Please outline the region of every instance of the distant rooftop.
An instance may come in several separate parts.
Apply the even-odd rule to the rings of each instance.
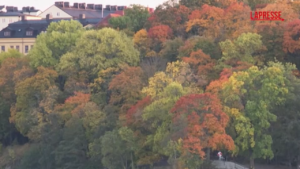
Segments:
[[[54,5],[73,17],[74,18],[78,17],[80,14],[84,14],[86,17],[87,18],[104,18],[110,14],[114,13],[117,11],[123,11],[128,7],[124,6],[110,5],[106,5],[105,7],[101,4],[94,4],[78,3],[74,3],[71,6],[69,2],[65,2],[61,1],[59,2],[55,2],[55,4]]]
[[[10,23],[9,26],[0,31],[0,38],[36,38],[41,32],[46,31],[47,27],[53,22],[58,22],[64,20],[72,20],[69,18],[57,19],[53,19],[52,20],[51,15],[48,15],[46,19],[36,20],[25,20],[23,16],[22,21],[18,21],[13,23]],[[78,21],[84,26],[90,25],[95,25],[103,19],[99,18],[92,18],[94,19],[87,18],[86,19],[84,15],[80,15],[79,19],[73,19]],[[27,32],[32,30],[32,35],[31,33],[29,37],[27,33]],[[7,36],[7,32],[9,32],[9,36]]]
[[[30,15],[28,14],[36,12],[41,11],[37,9],[36,9],[33,7],[23,7],[22,10],[18,10],[18,7],[11,6],[7,6],[3,5],[1,6],[0,7],[0,16],[21,16],[25,14],[26,15]]]

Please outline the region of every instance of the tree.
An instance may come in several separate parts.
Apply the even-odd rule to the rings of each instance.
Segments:
[[[208,5],[215,6],[217,1],[215,0],[181,0],[180,3],[182,5],[184,5],[190,8],[199,8],[203,6],[204,5]]]
[[[60,72],[68,76],[69,72],[79,72],[84,70],[88,73],[89,81],[96,77],[99,72],[109,68],[118,67],[119,64],[126,63],[132,66],[138,65],[139,59],[139,52],[135,49],[132,41],[123,33],[117,31],[110,28],[104,28],[100,30],[92,30],[86,31],[78,41],[74,50],[62,56],[58,67]]]
[[[232,75],[224,85],[222,89],[222,99],[225,104],[225,111],[229,114],[232,119],[230,126],[232,126],[234,131],[234,138],[236,146],[235,152],[242,152],[246,151],[249,152],[250,162],[250,168],[254,168],[254,158],[273,158],[273,154],[271,146],[272,144],[272,138],[268,131],[272,122],[276,121],[276,115],[270,112],[273,105],[282,104],[284,101],[288,92],[286,72],[288,73],[292,71],[295,67],[272,62],[269,65],[261,69],[255,66],[251,67],[247,70],[234,73]]]
[[[70,21],[65,21],[63,20],[59,22],[52,22],[48,27],[46,33],[42,33],[37,37],[35,45],[33,49],[29,51],[29,56],[31,60],[31,65],[36,68],[40,66],[49,67],[54,67],[59,63],[61,56],[68,52],[74,47],[77,40],[83,32],[83,26],[77,21],[72,20]]]
[[[246,5],[241,2],[242,3],[234,3],[229,6],[225,11],[225,16],[224,21],[225,21],[224,25],[225,27],[225,31],[224,31],[226,39],[234,39],[241,35],[242,33],[255,32],[254,28],[249,17],[250,11],[251,11],[250,7]]]
[[[197,75],[204,76],[205,78],[205,79],[209,77],[209,75],[211,75],[215,65],[215,60],[211,59],[212,58],[208,55],[206,55],[201,49],[195,52],[192,52],[189,57],[184,57],[181,59],[185,62],[189,63],[193,69],[197,72]]]
[[[224,10],[220,8],[212,6],[207,5],[203,5],[200,10],[194,10],[189,16],[189,20],[186,25],[186,32],[190,32],[190,31],[194,34],[202,36],[204,36],[213,40],[220,38],[222,34],[224,25],[223,19],[224,15]]]
[[[142,96],[141,93],[142,88],[144,85],[143,70],[139,67],[128,67],[123,71],[119,74],[114,77],[109,84],[109,88],[108,88],[111,92],[110,100],[109,103],[117,106],[120,107],[120,115],[124,116],[124,114],[130,107],[131,106],[136,103],[136,101],[141,99]]]
[[[161,91],[156,97],[152,98],[152,103],[144,108],[142,116],[143,120],[146,124],[150,125],[149,129],[151,133],[147,138],[147,143],[151,144],[153,149],[154,153],[158,153],[164,155],[169,155],[167,146],[171,140],[171,132],[172,116],[170,112],[171,109],[179,98],[188,92],[187,90],[182,87],[182,85],[176,82],[172,82]]]
[[[0,65],[5,59],[10,58],[19,58],[23,56],[20,52],[14,49],[8,49],[8,51],[6,52],[1,52],[0,55]]]
[[[264,46],[263,45],[261,39],[261,35],[259,35],[255,33],[243,33],[236,39],[232,41],[231,40],[227,40],[219,43],[220,46],[222,51],[222,58],[219,60],[220,64],[224,64],[229,65],[232,67],[236,67],[238,62],[243,62],[247,63],[260,65],[261,63],[261,59],[262,59],[259,55],[258,51],[262,50]]]
[[[220,100],[214,95],[207,93],[202,94],[190,94],[182,97],[178,100],[174,106],[171,111],[173,115],[173,120],[175,124],[182,117],[187,118],[188,122],[186,137],[184,137],[184,148],[193,154],[197,154],[203,159],[205,155],[203,149],[207,148],[211,148],[214,150],[223,146],[229,150],[234,150],[234,142],[230,136],[226,134],[225,129],[229,120],[228,116],[222,109],[222,105]]]
[[[134,44],[136,48],[140,51],[140,57],[141,59],[148,55],[149,51],[150,53],[151,47],[151,39],[148,38],[148,34],[146,30],[144,29],[142,29],[135,33],[135,34],[133,38]]]
[[[17,97],[15,93],[15,88],[17,83],[22,79],[19,78],[25,78],[32,75],[33,73],[29,66],[29,60],[26,58],[13,57],[11,52],[9,55],[1,55],[4,56],[9,56],[7,57],[2,62],[0,68],[1,73],[0,76],[0,112],[1,117],[0,124],[0,141],[5,145],[7,145],[11,143],[13,138],[13,134],[16,130],[14,126],[14,125],[9,122],[10,112],[11,105],[16,103]],[[9,51],[14,53],[15,52],[13,50]],[[2,52],[0,55],[3,54]]]
[[[172,40],[168,40],[163,43],[163,47],[161,51],[160,52],[161,57],[163,57],[167,59],[168,61],[173,62],[177,60],[179,54],[179,50],[178,50],[183,44],[184,46],[184,42],[182,38],[176,37],[178,38],[176,38]]]
[[[128,28],[130,24],[130,18],[126,16],[123,16],[119,17],[113,17],[109,19],[109,25],[113,27],[114,29],[118,29],[122,30]]]
[[[299,45],[300,30],[299,32],[300,23],[300,19],[296,19],[296,20],[289,22],[287,26],[286,27],[284,34],[283,45],[283,50],[287,53],[299,53],[299,48],[300,50],[298,43]]]
[[[272,147],[274,152],[274,156],[278,158],[288,162],[291,168],[292,167],[292,163],[297,162],[297,166],[299,166],[299,153],[300,145],[298,140],[300,136],[298,132],[299,128],[299,106],[298,102],[299,96],[299,89],[300,82],[298,78],[294,75],[287,71],[285,75],[289,81],[288,88],[289,86],[289,92],[287,96],[284,104],[275,106],[271,110],[277,117],[277,121],[272,123],[271,133],[273,141]]]
[[[148,37],[152,38],[154,40],[159,42],[163,42],[167,40],[168,39],[170,39],[173,35],[172,29],[169,26],[165,25],[158,25],[160,26],[155,26],[149,29],[148,32]]]
[[[176,6],[178,5],[173,6],[166,2],[166,3],[163,4],[157,7],[155,11],[151,15],[148,19],[148,21],[145,26],[148,28],[155,26],[164,25],[168,25],[172,30],[175,36],[180,36],[185,37],[184,25],[187,20],[188,20],[188,16],[190,11],[190,9],[185,6],[181,5]]]
[[[179,56],[180,58],[190,56],[190,55],[194,50],[194,52],[200,49],[206,54],[211,55],[209,56],[213,59],[220,59],[222,54],[221,55],[221,50],[219,45],[213,42],[211,39],[205,38],[198,36],[193,36],[185,41],[185,44],[178,49],[179,51]]]
[[[126,143],[122,139],[120,135],[119,134],[118,130],[114,129],[116,130],[106,132],[104,136],[101,137],[101,143],[102,147],[101,152],[102,156],[102,162],[104,166],[113,169],[123,168],[127,168],[127,162],[130,158],[130,148],[126,147]]]
[[[58,90],[55,85],[55,81],[58,76],[57,72],[53,70],[43,67],[39,67],[37,73],[33,76],[27,78],[20,82],[16,84],[15,91],[17,98],[15,105],[13,105],[11,109],[11,113],[10,122],[14,123],[19,131],[24,135],[29,136],[33,139],[37,137],[35,134],[39,132],[39,128],[43,123],[44,115],[48,113],[44,108],[40,108],[38,105],[47,99],[53,99],[55,103],[58,96]],[[51,92],[51,98],[49,95]]]
[[[129,7],[130,8],[125,9],[125,16],[129,18],[130,20],[130,29],[134,32],[136,32],[142,29],[144,26],[147,20],[150,15],[148,9],[146,7],[136,4],[134,4]]]

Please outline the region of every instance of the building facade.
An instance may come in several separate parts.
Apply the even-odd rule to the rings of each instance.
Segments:
[[[72,20],[67,18],[63,19],[58,19],[52,18],[52,16],[51,15],[47,15],[45,19],[37,20],[28,20],[25,15],[24,17],[23,15],[22,20],[17,22],[11,23],[5,28],[1,31],[0,32],[0,52],[5,52],[9,50],[7,49],[13,48],[26,55],[32,48],[35,42],[37,36],[41,33],[45,32],[50,23],[54,22],[58,22],[62,20]],[[84,14],[81,14],[76,20],[80,22],[84,27],[90,27],[95,25],[101,21],[101,18],[91,18],[93,19],[86,18]]]
[[[17,7],[7,6],[0,6],[0,30],[4,29],[6,27],[11,23],[16,22],[21,20],[22,16],[26,16],[28,20],[39,20],[42,18],[38,16],[41,12],[42,11],[34,9],[34,7],[23,7],[23,9],[19,11]]]

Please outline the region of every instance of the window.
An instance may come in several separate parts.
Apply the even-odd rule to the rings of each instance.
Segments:
[[[26,45],[25,48],[25,53],[28,53],[29,47],[28,49],[28,45]]]
[[[1,46],[1,51],[4,51],[5,53],[5,46]]]
[[[5,31],[4,34],[4,36],[10,36],[10,31]]]
[[[32,36],[33,35],[33,31],[26,31],[26,36]]]
[[[60,16],[60,13],[58,11],[57,16]]]
[[[11,49],[14,49],[14,46],[10,46]]]
[[[14,21],[11,19],[9,19],[9,23],[12,23]]]
[[[19,48],[18,44],[16,47],[17,52],[18,51],[20,51]]]
[[[5,19],[2,19],[2,22],[5,23]]]

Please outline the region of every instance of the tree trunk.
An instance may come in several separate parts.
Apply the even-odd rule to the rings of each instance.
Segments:
[[[251,153],[250,160],[250,169],[255,169],[254,164],[254,159]]]
[[[132,169],[135,169],[134,164],[133,157],[133,153],[131,151],[131,159]]]
[[[210,148],[207,149],[206,157],[207,155],[206,160],[208,160],[209,162],[210,158]]]

